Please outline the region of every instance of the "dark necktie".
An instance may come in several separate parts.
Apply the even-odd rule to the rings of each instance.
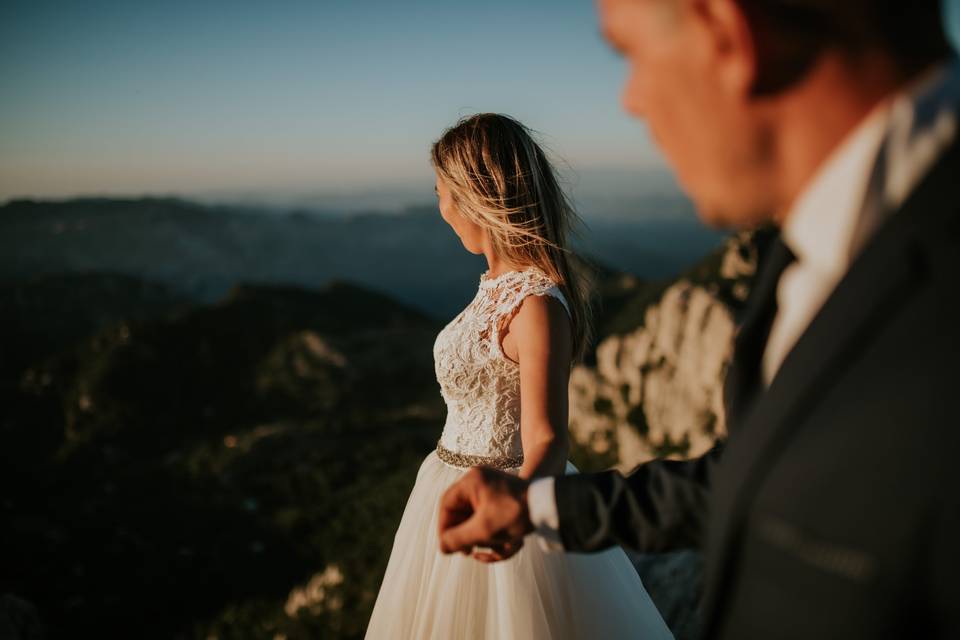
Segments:
[[[744,415],[763,389],[761,370],[761,362],[768,336],[777,311],[777,285],[783,272],[797,258],[778,234],[772,241],[761,264],[746,306],[746,312],[735,339],[733,359],[726,378],[724,392],[728,431],[735,430]]]

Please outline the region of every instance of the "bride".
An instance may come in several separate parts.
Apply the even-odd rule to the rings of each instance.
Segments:
[[[435,371],[448,412],[437,448],[424,459],[405,508],[365,638],[526,640],[572,638],[672,638],[624,551],[618,547],[596,554],[565,554],[545,540],[518,548],[474,549],[473,556],[441,554],[437,535],[438,505],[444,490],[475,465],[491,466],[528,478],[578,472],[568,460],[567,391],[570,367],[585,351],[589,338],[589,289],[567,247],[567,236],[576,215],[558,185],[544,153],[521,123],[500,114],[479,114],[464,119],[444,133],[431,150],[440,212],[469,252],[485,255],[489,268],[480,277],[477,295],[438,335],[434,347]]]

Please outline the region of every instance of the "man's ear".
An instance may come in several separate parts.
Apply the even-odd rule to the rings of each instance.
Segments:
[[[713,58],[717,82],[728,94],[739,97],[745,97],[752,94],[759,78],[759,60],[757,43],[751,22],[738,0],[691,0],[692,17],[704,28],[709,39],[709,50]]]

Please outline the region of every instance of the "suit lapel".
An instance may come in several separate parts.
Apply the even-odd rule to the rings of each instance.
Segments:
[[[871,247],[870,255],[864,255],[841,282],[787,356],[767,391],[760,394],[752,405],[744,408],[742,420],[725,453],[723,493],[720,497],[734,500],[743,494],[743,485],[758,473],[774,452],[768,450],[782,439],[815,401],[817,394],[830,386],[860,348],[869,343],[872,331],[882,326],[883,320],[910,295],[916,274],[916,264],[902,239],[894,237],[892,227],[884,242]]]
[[[735,546],[745,522],[745,515],[761,480],[804,417],[816,404],[818,396],[832,385],[897,308],[907,303],[924,269],[919,237],[932,224],[940,225],[943,219],[954,214],[955,175],[960,175],[960,145],[954,144],[898,212],[894,213],[856,260],[787,356],[767,391],[736,412],[738,424],[731,434],[713,492],[711,505],[710,562],[705,595],[705,632],[715,623],[720,600],[731,588],[728,576],[735,559]]]

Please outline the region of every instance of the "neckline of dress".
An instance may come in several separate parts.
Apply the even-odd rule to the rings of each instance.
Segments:
[[[480,288],[488,288],[493,286],[500,281],[512,275],[518,275],[533,271],[541,271],[537,267],[532,265],[520,270],[506,271],[497,276],[493,277],[489,277],[489,268],[480,275]]]

